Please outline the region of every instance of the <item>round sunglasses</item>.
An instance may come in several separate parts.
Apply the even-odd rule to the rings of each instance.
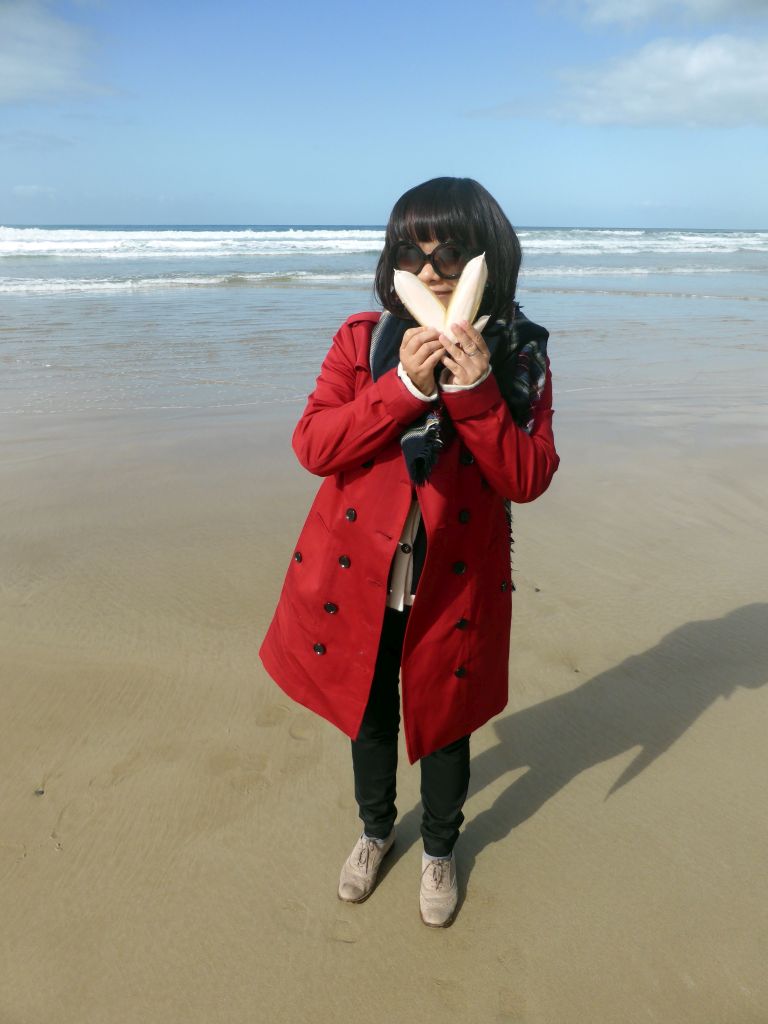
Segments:
[[[406,271],[418,275],[428,261],[437,275],[445,280],[454,280],[458,278],[471,258],[479,253],[452,242],[446,242],[439,245],[429,255],[425,253],[413,242],[405,240],[396,243],[392,251],[392,261],[395,268],[402,271]]]

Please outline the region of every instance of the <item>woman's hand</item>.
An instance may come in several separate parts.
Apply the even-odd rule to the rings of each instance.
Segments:
[[[435,391],[434,369],[444,356],[444,348],[439,339],[439,332],[433,328],[415,327],[405,331],[399,353],[403,367],[414,385],[427,397]]]
[[[451,325],[451,330],[458,342],[453,342],[443,334],[439,334],[439,341],[443,347],[442,359],[447,371],[440,380],[443,384],[468,386],[475,383],[485,374],[490,362],[490,352],[481,334],[470,325],[467,320]]]

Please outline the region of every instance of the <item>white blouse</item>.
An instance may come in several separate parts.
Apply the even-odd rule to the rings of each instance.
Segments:
[[[414,496],[393,559],[390,583],[387,599],[387,606],[402,611],[405,605],[413,605],[414,595],[411,591],[413,564],[413,544],[421,519],[420,506],[413,490]],[[436,401],[438,397],[438,389],[428,396],[424,395],[409,378],[401,362],[397,368],[398,375],[407,389],[416,397],[426,402]],[[449,393],[470,389],[477,386],[485,380],[491,372],[489,366],[481,378],[470,385],[451,385],[441,382],[450,372],[444,368],[440,381],[440,389]]]

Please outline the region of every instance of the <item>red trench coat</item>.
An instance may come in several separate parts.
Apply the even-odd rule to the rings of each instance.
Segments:
[[[361,313],[349,318],[338,331],[293,436],[294,451],[304,468],[324,478],[293,552],[276,611],[259,652],[266,670],[290,697],[328,720],[353,739],[357,736],[369,695],[386,604],[389,569],[414,493],[398,441],[403,429],[425,414],[425,404],[409,393],[393,368],[373,382],[369,364],[369,341],[379,313]],[[442,451],[426,485],[416,489],[427,536],[427,552],[405,633],[401,667],[402,720],[410,763],[480,727],[505,707],[508,697],[508,666],[511,617],[511,573],[508,534],[503,499],[528,503],[546,490],[559,463],[552,434],[551,377],[548,367],[545,389],[536,406],[530,435],[515,425],[493,375],[470,391],[442,394],[442,400],[458,434]]]

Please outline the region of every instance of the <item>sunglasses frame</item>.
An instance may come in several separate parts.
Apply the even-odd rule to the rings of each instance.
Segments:
[[[417,275],[421,272],[425,264],[429,263],[436,274],[443,280],[457,280],[461,275],[465,266],[473,256],[478,255],[481,250],[475,251],[457,243],[449,241],[438,244],[431,254],[425,254],[418,244],[410,240],[405,239],[397,241],[392,249],[392,266],[396,269],[403,269],[397,266],[397,250],[408,246],[415,249],[421,254],[421,263],[417,270],[408,271]],[[459,272],[455,274],[444,274],[435,263],[435,255],[446,246],[456,249],[462,254],[462,258],[466,256]]]

